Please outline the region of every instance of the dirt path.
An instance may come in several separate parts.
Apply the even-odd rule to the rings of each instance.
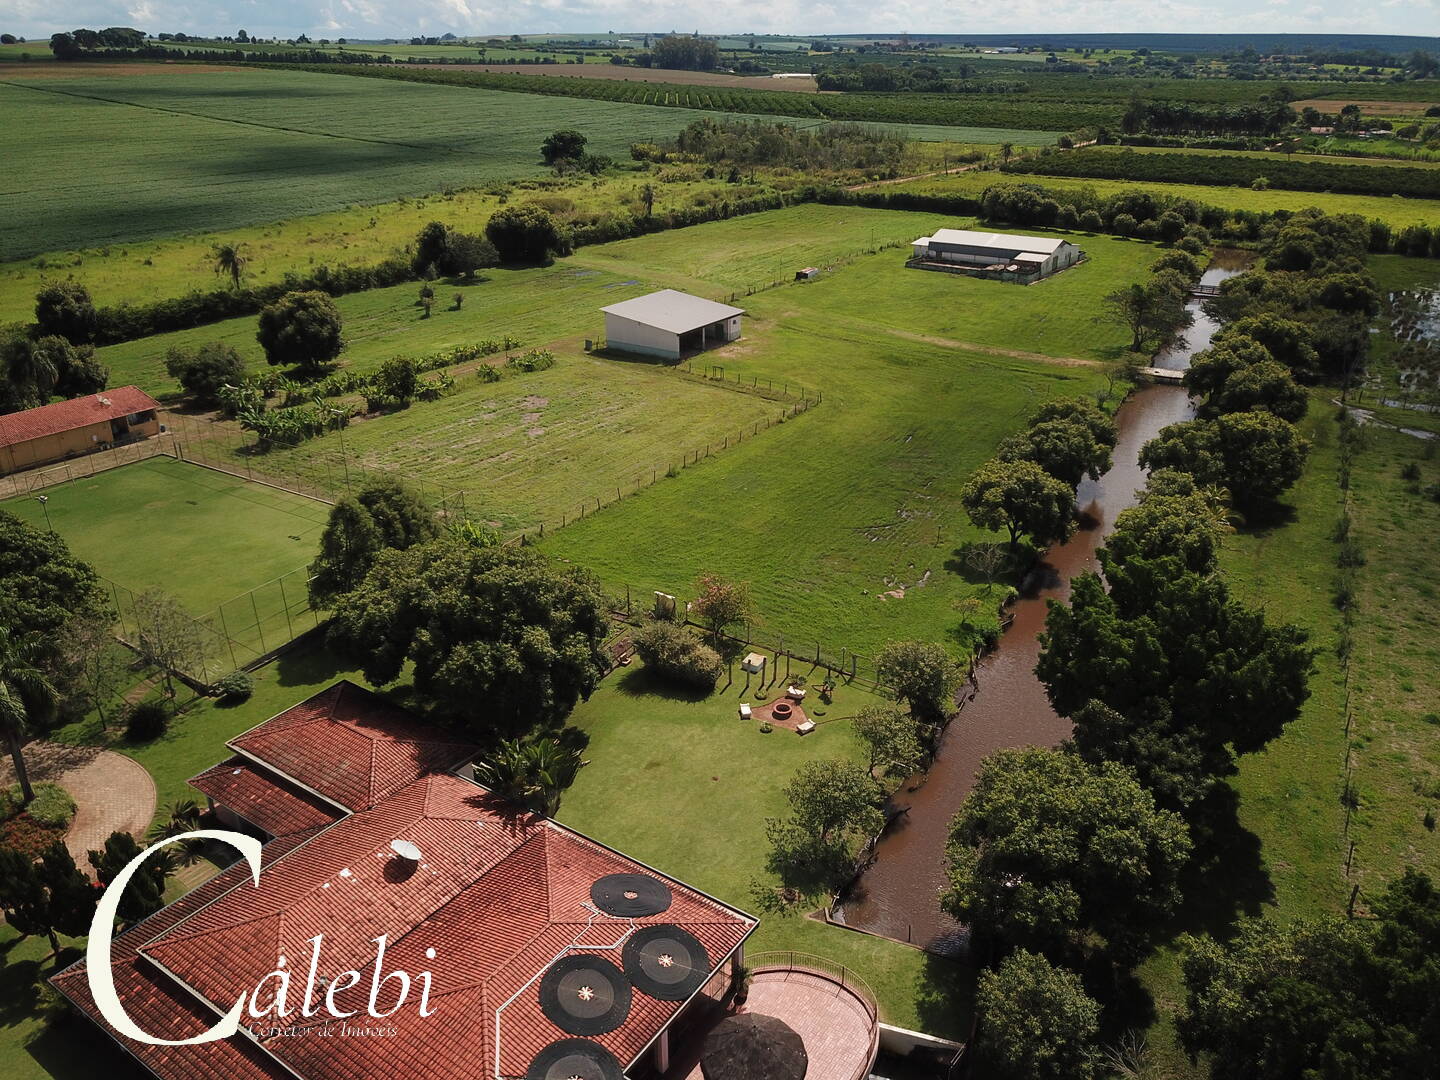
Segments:
[[[143,766],[125,755],[93,747],[78,747],[46,742],[32,742],[23,750],[32,783],[43,781],[56,782],[70,793],[78,807],[64,842],[81,870],[93,876],[87,856],[89,850],[100,849],[112,831],[126,831],[142,839],[153,818],[156,805],[156,790],[153,780]],[[0,767],[0,781],[7,785],[16,781],[12,764],[7,756]]]
[[[849,186],[844,190],[857,191],[899,184],[921,179],[960,173],[977,169],[986,162],[974,162],[952,168],[888,179],[867,182]]]
[[[971,351],[987,355],[1030,361],[1068,367],[1101,367],[1101,361],[1072,357],[1060,357],[1039,353],[993,346],[930,335],[920,334],[891,328],[886,331],[893,336],[922,343]]]

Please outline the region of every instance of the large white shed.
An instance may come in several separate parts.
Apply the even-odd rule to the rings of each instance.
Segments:
[[[739,338],[744,310],[671,289],[666,289],[604,307],[607,349],[678,360],[684,353],[701,350]]]
[[[1014,263],[1025,267],[1025,272],[1046,275],[1070,266],[1084,256],[1081,249],[1063,238],[1045,237],[941,228],[912,242],[912,262],[924,268],[927,263],[979,267]]]

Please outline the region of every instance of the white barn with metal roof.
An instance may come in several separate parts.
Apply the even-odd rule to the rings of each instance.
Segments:
[[[715,302],[671,289],[665,289],[602,308],[605,318],[607,349],[678,360],[684,353],[701,350],[738,339],[741,335],[741,320],[743,309]]]
[[[1019,266],[1021,274],[1050,274],[1073,264],[1083,256],[1082,250],[1064,238],[1044,237],[943,228],[912,242],[912,260],[915,264],[936,263],[978,267],[990,267],[1002,264]]]

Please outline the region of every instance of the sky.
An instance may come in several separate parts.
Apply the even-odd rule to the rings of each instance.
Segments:
[[[1001,5],[972,0],[773,0],[745,3],[706,0],[261,0],[0,0],[0,31],[36,38],[77,27],[131,26],[151,33],[233,34],[243,27],[253,36],[289,38],[295,36],[372,38],[443,34],[576,33],[679,30],[707,33],[954,33],[1163,32],[1168,33],[1277,32],[1440,35],[1440,0],[1202,0],[1078,0],[1062,5],[1050,0],[1011,0]]]

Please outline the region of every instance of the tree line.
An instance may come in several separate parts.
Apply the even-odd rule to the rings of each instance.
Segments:
[[[1003,163],[1000,170],[1007,173],[1171,183],[1250,187],[1261,186],[1291,190],[1440,199],[1440,170],[1410,166],[1382,165],[1359,167],[1270,155],[1264,158],[1246,156],[1143,153],[1119,149],[1089,148],[1075,152],[1051,152]]]

